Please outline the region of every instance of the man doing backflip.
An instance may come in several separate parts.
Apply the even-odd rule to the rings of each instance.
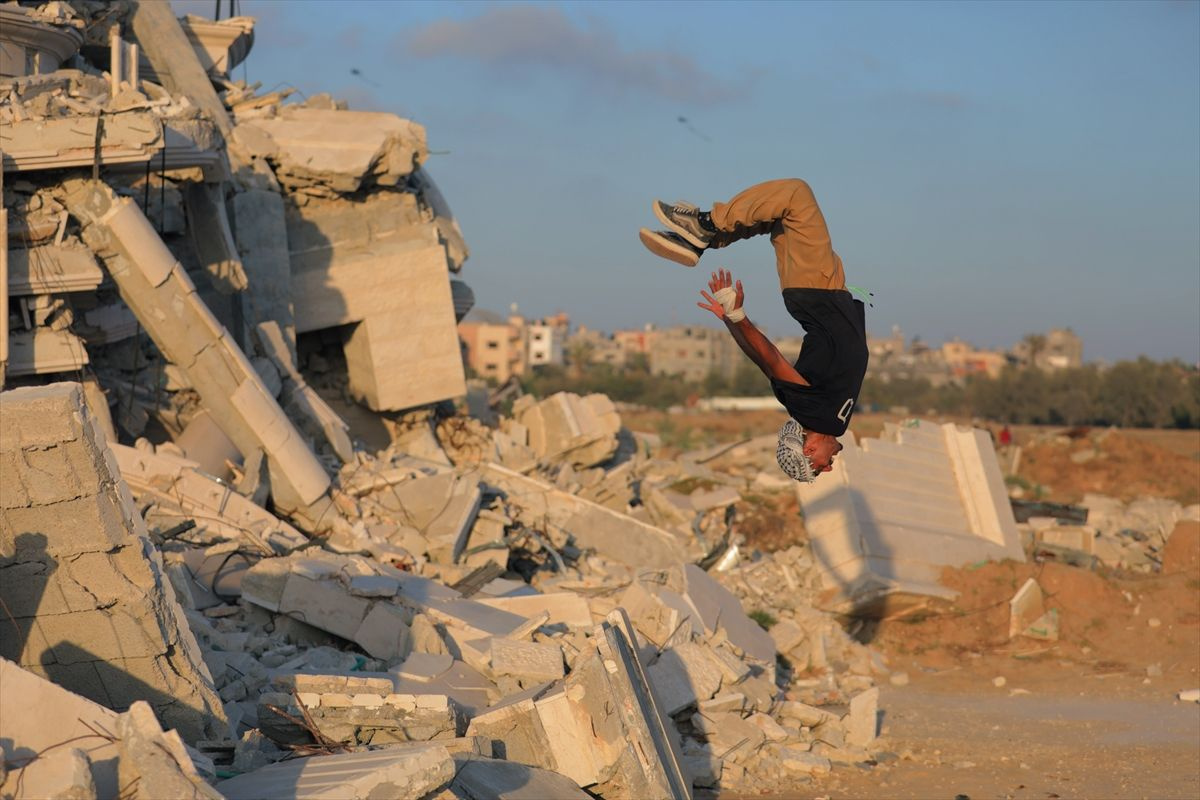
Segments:
[[[834,456],[843,448],[836,438],[846,431],[859,394],[868,360],[863,303],[847,291],[842,263],[832,247],[827,227],[810,187],[800,179],[782,179],[751,186],[725,203],[715,203],[707,213],[690,204],[654,201],[653,212],[669,230],[640,229],[640,239],[652,253],[692,268],[705,250],[719,248],[754,235],[769,234],[776,253],[778,275],[786,308],[805,330],[803,345],[795,364],[789,362],[744,313],[742,283],[723,268],[711,274],[708,292],[700,291],[707,302],[697,304],[721,319],[745,354],[762,370],[790,417],[780,432],[777,456],[781,469],[793,479],[811,482],[817,474],[831,470]]]

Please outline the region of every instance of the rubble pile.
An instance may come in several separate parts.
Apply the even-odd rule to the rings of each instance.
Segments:
[[[450,465],[432,432],[417,456],[391,448],[373,456],[360,451],[333,481],[330,535],[310,540],[283,521],[264,525],[265,510],[201,473],[185,459],[142,441],[135,448],[114,445],[107,463],[128,472],[168,575],[233,733],[189,740],[221,776],[238,773],[227,796],[274,796],[249,778],[302,752],[316,758],[402,747],[404,763],[454,764],[461,775],[465,752],[476,769],[501,761],[559,774],[601,796],[687,796],[693,786],[764,788],[827,772],[833,764],[869,760],[874,734],[873,676],[887,671],[881,660],[850,640],[832,619],[806,606],[803,593],[770,601],[750,589],[753,608],[777,620],[768,634],[714,577],[691,561],[709,552],[694,531],[722,529],[718,560],[735,565],[738,547],[723,505],[695,477],[721,475],[689,458],[665,463],[632,449],[621,462],[586,468],[629,493],[625,511],[584,499],[549,482],[579,474],[567,459],[539,461],[526,475],[489,461]],[[714,575],[740,589],[754,587],[768,565],[803,588],[818,582],[800,547]],[[36,392],[69,398],[74,415],[87,418],[80,388],[62,384],[5,393],[6,407],[37,413]],[[624,513],[665,492],[654,485],[677,487],[674,528],[660,528]],[[585,544],[600,530],[626,544],[598,549]],[[600,441],[606,424],[598,419],[576,434]],[[618,435],[609,433],[604,449],[619,453]],[[445,743],[445,755],[413,743]],[[652,768],[636,753],[658,751]],[[722,487],[745,482],[722,475]]]
[[[736,510],[744,492],[791,490],[773,471],[773,441],[757,440],[659,459],[653,437],[629,434],[607,396],[517,397],[507,417],[486,404],[470,417],[446,408],[467,393],[455,325],[473,301],[459,274],[469,252],[449,208],[423,165],[429,151],[422,126],[389,114],[356,112],[323,95],[298,103],[228,77],[253,44],[254,20],[174,19],[167,3],[76,1],[0,5],[0,143],[4,172],[0,238],[0,377],[11,390],[0,396],[0,598],[12,625],[0,625],[2,794],[18,797],[587,797],[690,797],[694,787],[780,788],[873,756],[879,660],[811,605],[822,578],[804,547],[743,563]],[[307,378],[332,341],[349,397],[386,416],[392,444],[370,453]]]
[[[1083,523],[1051,516],[1033,516],[1020,526],[1027,551],[1036,556],[1057,558],[1085,566],[1102,565],[1109,568],[1145,573],[1161,572],[1163,564],[1163,554],[1169,538],[1177,523],[1183,520],[1200,521],[1200,503],[1185,507],[1176,501],[1163,498],[1141,497],[1126,504],[1115,498],[1089,492],[1079,504],[1085,518]]]

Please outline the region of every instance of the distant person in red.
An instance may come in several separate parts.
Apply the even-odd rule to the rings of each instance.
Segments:
[[[841,259],[833,249],[825,221],[809,185],[800,179],[782,179],[755,185],[705,212],[690,204],[653,202],[654,215],[671,230],[654,231],[642,228],[638,236],[652,253],[692,268],[706,251],[757,235],[769,234],[777,256],[777,270],[785,306],[806,332],[799,358],[793,364],[745,317],[743,286],[725,268],[712,273],[708,292],[700,291],[707,302],[697,304],[722,320],[739,346],[769,379],[774,393],[791,417],[780,432],[776,456],[782,470],[795,480],[811,482],[819,473],[831,471],[834,456],[843,448],[836,438],[846,431],[860,392],[868,360],[864,304],[847,291]]]
[[[998,440],[1001,447],[1009,446],[1012,442],[1012,435],[1007,423],[1001,430]]]

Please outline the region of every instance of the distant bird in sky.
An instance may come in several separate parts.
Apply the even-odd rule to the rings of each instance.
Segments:
[[[358,68],[351,68],[349,73],[361,79],[369,85],[379,88],[379,84],[369,78]]]
[[[693,134],[705,141],[711,142],[710,138],[696,129],[685,116],[678,116],[677,121]]]

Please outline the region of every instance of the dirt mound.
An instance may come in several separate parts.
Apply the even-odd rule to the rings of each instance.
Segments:
[[[1116,497],[1126,502],[1143,495],[1174,499],[1185,505],[1200,502],[1200,461],[1173,448],[1114,430],[1103,430],[1075,438],[1064,436],[1042,436],[1024,446],[1018,471],[1019,476],[1032,485],[1041,486],[1046,493],[1044,499],[1069,503],[1078,502],[1089,491]],[[1196,431],[1180,431],[1179,437],[1200,436]]]
[[[942,575],[943,584],[961,593],[954,603],[939,603],[910,619],[881,622],[873,643],[890,653],[916,657],[921,664],[934,668],[954,666],[968,653],[1000,655],[1026,660],[1044,655],[1061,665],[1064,661],[1081,664],[1098,673],[1126,672],[1143,674],[1149,666],[1194,681],[1200,652],[1200,588],[1195,565],[1187,572],[1166,570],[1162,576],[1134,577],[1092,571],[1057,562],[1021,563],[990,562],[977,568],[947,569]],[[1046,608],[1058,610],[1061,637],[1054,643],[1021,638],[1008,639],[1009,601],[1029,577],[1036,579],[1044,592]],[[1180,523],[1182,533],[1172,551],[1173,564],[1181,564],[1183,558],[1196,559],[1200,524]]]
[[[1194,577],[1200,577],[1200,522],[1185,520],[1179,522],[1168,539],[1163,554],[1163,570],[1164,574],[1186,573]]]

